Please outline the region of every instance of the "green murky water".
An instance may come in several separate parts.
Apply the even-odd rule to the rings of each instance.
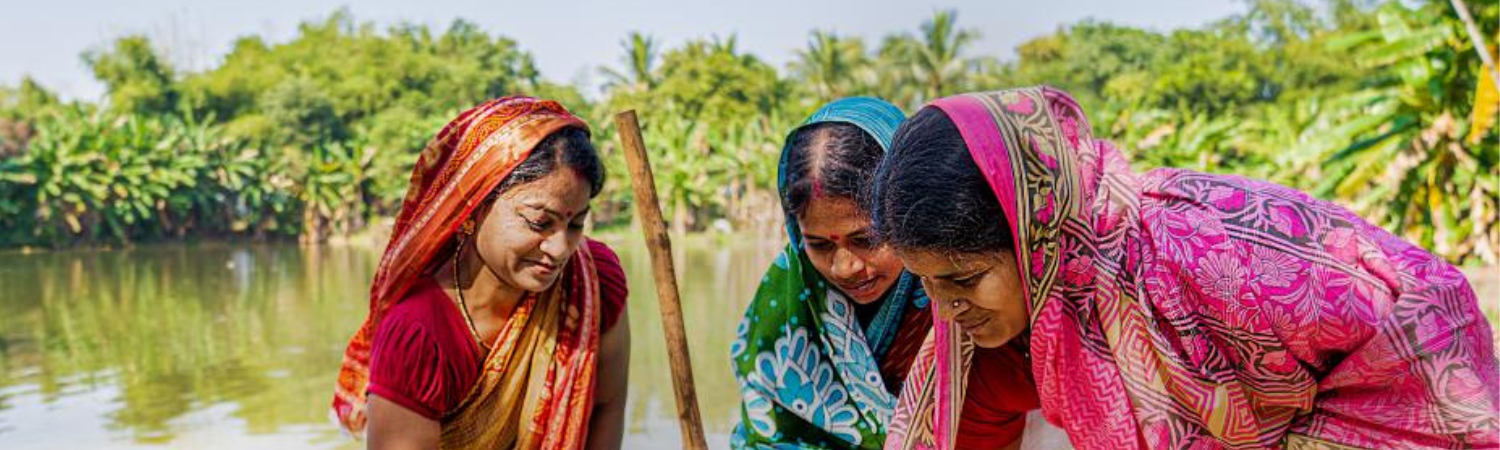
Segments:
[[[333,427],[327,407],[344,344],[366,314],[368,286],[380,254],[377,249],[353,247],[306,248],[283,244],[204,244],[137,247],[129,250],[0,253],[0,449],[75,449],[243,448],[314,449],[360,448]],[[695,240],[677,244],[684,308],[700,400],[712,447],[725,448],[738,399],[726,356],[738,319],[777,243],[739,244]],[[629,316],[633,332],[626,448],[679,448],[679,437],[664,345],[647,252],[638,240],[614,243],[630,278]]]

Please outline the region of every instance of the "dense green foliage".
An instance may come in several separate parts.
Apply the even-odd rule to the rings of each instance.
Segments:
[[[0,245],[59,245],[157,240],[183,236],[301,237],[309,243],[363,229],[375,219],[395,214],[416,150],[457,111],[491,97],[520,92],[559,99],[590,121],[612,172],[595,221],[629,222],[629,186],[614,136],[613,112],[638,108],[664,202],[679,231],[721,226],[773,230],[778,218],[774,189],[775,157],[786,131],[821,102],[848,95],[876,95],[911,109],[941,95],[1032,84],[1051,84],[1074,93],[1090,113],[1097,133],[1120,143],[1143,169],[1169,166],[1266,178],[1350,206],[1366,218],[1457,261],[1476,259],[1496,263],[1500,245],[1494,68],[1484,65],[1470,33],[1449,1],[1370,3],[1359,0],[1328,0],[1312,6],[1289,0],[1256,0],[1244,12],[1200,28],[1160,32],[1095,21],[1072,24],[1018,46],[1015,58],[971,54],[980,30],[963,28],[954,13],[941,11],[911,30],[868,43],[860,38],[815,30],[790,64],[782,69],[739,49],[734,37],[699,39],[668,49],[643,32],[623,39],[621,60],[606,70],[603,94],[590,99],[577,87],[543,81],[522,45],[459,20],[440,34],[419,25],[380,29],[341,13],[304,25],[291,41],[272,44],[252,36],[239,40],[219,65],[200,72],[177,71],[145,38],[128,35],[83,58],[109,92],[102,103],[64,102],[31,81],[0,89]],[[1469,3],[1482,43],[1495,52],[1500,4]]]

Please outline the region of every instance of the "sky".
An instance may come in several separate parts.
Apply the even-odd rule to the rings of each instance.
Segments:
[[[872,46],[889,33],[912,32],[935,11],[951,9],[958,12],[958,26],[978,30],[982,38],[970,48],[969,55],[992,55],[1011,60],[1016,45],[1080,20],[1093,19],[1163,31],[1203,25],[1246,10],[1243,0],[990,0],[986,1],[812,0],[669,1],[665,0],[508,1],[410,0],[271,0],[249,1],[211,0],[4,0],[0,8],[0,85],[14,85],[29,75],[66,98],[92,100],[103,96],[103,88],[86,69],[80,55],[125,34],[146,34],[168,57],[179,69],[200,70],[217,65],[237,37],[259,35],[274,43],[294,38],[299,23],[325,18],[339,8],[348,8],[358,21],[372,21],[382,26],[404,23],[428,24],[440,31],[458,17],[475,23],[488,32],[512,38],[533,55],[545,79],[596,85],[600,65],[620,66],[621,41],[629,31],[647,32],[669,49],[693,38],[736,35],[741,48],[781,68],[803,47],[814,29],[864,37]]]

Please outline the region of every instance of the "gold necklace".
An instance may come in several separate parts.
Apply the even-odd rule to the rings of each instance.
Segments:
[[[475,341],[483,350],[488,351],[490,348],[483,340],[478,332],[467,307],[463,292],[464,290],[463,286],[460,282],[461,262],[461,256],[464,245],[464,239],[463,234],[460,234],[458,246],[455,252],[453,272],[454,274],[454,284],[458,294],[457,297],[458,305],[466,322],[470,332]]]

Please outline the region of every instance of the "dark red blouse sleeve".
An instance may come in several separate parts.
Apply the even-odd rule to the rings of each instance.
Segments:
[[[373,341],[368,392],[400,405],[432,420],[441,420],[445,413],[457,407],[477,379],[480,364],[471,337],[454,329],[453,316],[458,316],[456,309],[441,302],[447,301],[441,290],[413,296],[395,306],[382,321]],[[430,298],[435,294],[444,298]],[[443,311],[445,307],[455,311]]]
[[[625,308],[628,292],[625,273],[618,257],[614,251],[605,244],[590,239],[587,242],[594,257],[599,281],[599,288],[601,300],[601,331],[607,331],[613,328]]]

